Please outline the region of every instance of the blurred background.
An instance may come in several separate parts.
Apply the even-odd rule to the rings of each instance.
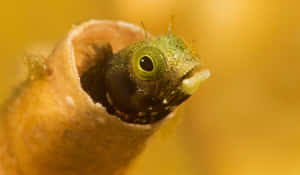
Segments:
[[[212,73],[211,78],[202,85],[197,93],[181,107],[179,114],[180,121],[175,128],[168,123],[153,139],[150,145],[131,168],[129,175],[146,175],[159,174],[188,175],[300,175],[300,20],[300,1],[286,0],[146,0],[87,0],[83,1],[75,0],[54,0],[50,1],[24,0],[9,0],[1,3],[0,12],[1,25],[0,30],[1,43],[0,48],[0,103],[8,97],[13,88],[20,80],[19,76],[22,72],[22,56],[26,48],[35,43],[43,41],[56,42],[66,34],[72,26],[89,19],[107,19],[122,20],[137,24],[143,21],[148,31],[156,35],[166,33],[171,16],[175,16],[174,32],[189,42],[194,41],[194,47]]]

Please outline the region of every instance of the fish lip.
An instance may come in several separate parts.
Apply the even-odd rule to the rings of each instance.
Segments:
[[[200,62],[198,63],[191,68],[189,69],[191,70],[189,70],[180,78],[181,82],[186,79],[189,78],[190,78],[196,73],[202,71],[203,67],[202,69],[202,66]]]
[[[210,77],[210,73],[209,69],[201,69],[197,66],[193,68],[186,74],[185,74],[182,80],[181,87],[182,91],[186,94],[191,95],[195,93],[199,87],[202,82],[206,80]]]

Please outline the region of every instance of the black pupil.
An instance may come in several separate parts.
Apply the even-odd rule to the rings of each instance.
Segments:
[[[146,71],[152,71],[153,69],[153,65],[152,61],[149,57],[145,56],[140,59],[140,64],[141,68],[145,70]]]

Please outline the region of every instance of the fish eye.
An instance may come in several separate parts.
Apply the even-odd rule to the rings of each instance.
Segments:
[[[152,71],[154,67],[152,60],[149,56],[144,56],[140,58],[140,62],[139,63],[141,68],[146,71]]]
[[[166,67],[166,60],[164,54],[158,48],[154,47],[147,46],[139,49],[133,54],[132,61],[132,65],[133,71],[138,78],[142,80],[154,80],[159,78],[161,74],[165,71]]]

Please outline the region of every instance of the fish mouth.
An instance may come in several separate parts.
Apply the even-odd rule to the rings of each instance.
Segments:
[[[191,70],[188,74],[188,76],[184,76],[184,79],[182,81],[181,88],[183,93],[188,94],[186,95],[191,95],[195,93],[199,87],[201,83],[208,79],[210,76],[210,71],[207,69],[203,69],[199,71],[197,71]]]

